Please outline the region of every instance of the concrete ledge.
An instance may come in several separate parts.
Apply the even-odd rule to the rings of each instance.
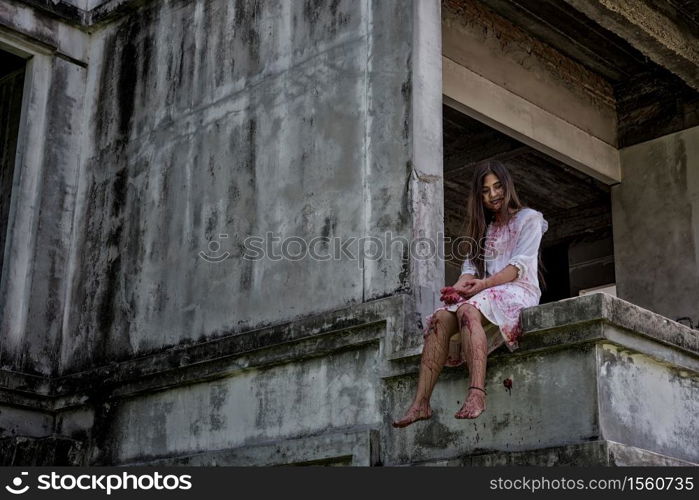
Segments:
[[[405,295],[398,295],[283,324],[226,336],[200,343],[176,346],[161,352],[51,379],[4,370],[0,370],[0,402],[46,410],[53,410],[83,404],[85,394],[108,391],[119,397],[227,376],[239,371],[289,362],[381,340],[386,336],[385,357],[392,362],[382,377],[402,376],[416,369],[422,341],[419,332],[409,324],[410,298]],[[594,294],[537,306],[523,311],[524,334],[520,349],[514,353],[501,349],[491,356],[525,355],[530,352],[605,339],[625,347],[632,348],[657,359],[699,372],[699,336],[690,328],[617,298],[602,294]]]
[[[15,391],[18,393],[24,393],[30,396],[48,396],[51,392],[50,378],[44,376],[28,374],[13,371],[6,369],[0,369],[0,388],[6,390]]]
[[[389,416],[402,415],[415,392],[417,381],[417,362],[414,372],[385,379],[383,402],[387,416],[382,433],[382,448],[386,454],[385,464],[390,465],[425,463],[498,451],[503,453],[526,452],[533,449],[598,441],[601,437],[598,416],[596,347],[593,342],[524,355],[509,354],[489,357],[485,383],[488,394],[486,411],[476,420],[456,420],[454,414],[464,401],[468,385],[467,370],[463,367],[446,370],[441,374],[431,401],[433,415],[430,420],[417,423],[405,429],[391,429]],[[513,382],[510,391],[503,383],[507,378]]]
[[[611,441],[606,441],[609,455],[609,465],[624,466],[699,466],[699,463],[686,461],[647,450]]]
[[[601,440],[588,443],[538,449],[522,452],[504,452],[486,453],[415,465],[445,466],[600,466],[697,466],[697,464],[662,455],[654,452],[606,440]]]
[[[30,392],[25,392],[21,390],[9,389],[0,386],[0,406],[7,405],[18,408],[25,408],[45,412],[52,412],[56,406],[56,399],[53,397]]]
[[[530,333],[566,327],[597,320],[603,320],[608,324],[618,326],[645,335],[658,341],[699,355],[699,332],[662,316],[623,300],[606,294],[597,293],[542,305],[524,310],[522,319],[524,331]]]
[[[672,364],[699,373],[699,332],[679,323],[620,299],[606,294],[592,294],[587,296],[572,298],[523,310],[522,322],[525,333],[518,352],[522,353],[566,344],[602,340],[607,340],[615,344],[641,353],[665,363]]]
[[[384,299],[353,305],[343,309],[301,319],[294,322],[225,336],[200,343],[176,346],[160,352],[50,379],[42,377],[0,370],[0,403],[53,411],[84,405],[91,398],[123,397],[224,377],[241,371],[306,359],[386,339],[389,346],[395,345],[399,350],[408,325],[405,318],[409,316],[410,298],[405,295],[396,295]]]
[[[595,294],[529,308],[523,312],[524,334],[518,351],[498,350],[489,357],[485,383],[488,390],[488,410],[474,422],[456,421],[452,416],[463,400],[468,378],[463,367],[444,370],[432,399],[433,419],[398,431],[390,429],[388,419],[382,436],[388,464],[443,463],[459,465],[533,463],[641,464],[696,463],[696,438],[691,431],[696,422],[699,363],[696,333],[685,326],[611,296]],[[414,393],[419,360],[417,356],[391,361],[382,377],[385,383],[383,399],[390,415],[400,414]],[[594,448],[600,439],[624,444],[613,448]],[[502,385],[505,378],[514,383],[510,392]],[[533,455],[530,450],[554,449]],[[449,458],[457,452],[460,458]]]
[[[572,345],[594,342],[603,340],[641,353],[660,361],[699,373],[699,333],[681,324],[618,298],[605,294],[591,294],[524,309],[522,316],[524,334],[518,350],[512,353],[503,347],[490,355],[489,360],[510,356],[529,355],[539,351],[568,348]],[[418,370],[421,345],[389,358],[393,362],[387,368],[384,378],[399,377]]]
[[[5,43],[12,46],[14,41],[20,46],[28,46],[32,49],[23,51],[31,53],[36,52],[61,58],[83,68],[87,67],[89,48],[89,35],[85,30],[79,15],[55,13],[48,7],[48,11],[37,4],[44,3],[33,0],[15,1],[3,3],[3,4],[0,8],[0,38],[4,39]],[[27,59],[27,54],[18,54]],[[68,6],[68,12],[75,7]],[[67,5],[59,2],[58,6]],[[48,5],[54,4],[49,0]]]
[[[697,366],[696,336],[691,329],[614,297],[596,294],[530,308],[524,311],[525,334],[518,352],[498,351],[489,358],[487,380],[489,394],[487,414],[474,423],[454,420],[452,414],[459,407],[465,386],[463,368],[445,370],[433,398],[434,419],[399,432],[390,428],[390,417],[402,410],[414,390],[421,336],[410,320],[415,312],[409,296],[398,295],[289,323],[231,335],[53,379],[4,372],[1,379],[7,384],[0,396],[6,406],[27,407],[51,416],[86,411],[110,430],[117,411],[120,419],[113,436],[95,431],[105,442],[97,446],[105,463],[217,464],[221,465],[301,463],[346,464],[350,465],[434,463],[461,464],[541,463],[648,464],[693,461],[694,455],[675,441],[661,441],[663,436],[684,436],[691,421]],[[238,387],[258,386],[247,380],[262,368],[276,370],[300,360],[314,361],[336,353],[347,358],[347,354],[371,345],[371,373],[380,379],[363,380],[365,392],[378,401],[385,419],[378,430],[369,426],[377,413],[365,415],[355,423],[365,426],[326,430],[322,422],[306,436],[298,436],[296,429],[278,440],[247,443],[247,438],[228,444],[236,447],[210,451],[211,443],[221,443],[218,437],[185,455],[149,456],[158,446],[139,448],[138,441],[130,442],[131,452],[118,453],[113,441],[127,429],[130,411],[142,411],[134,406],[171,408],[183,390],[192,398],[216,399],[226,380],[233,395]],[[642,398],[649,377],[662,385],[660,393],[689,402],[662,426],[662,435],[633,430],[642,417],[650,423],[664,397]],[[71,423],[65,432],[79,440],[71,429],[89,433],[91,417],[84,426]],[[274,404],[286,405],[273,390],[269,395]],[[223,414],[235,415],[232,396]],[[514,379],[513,391],[505,390],[502,380]],[[619,446],[598,443],[605,439],[625,442]],[[280,373],[271,388],[287,377]],[[158,421],[160,411],[154,411],[153,422]],[[172,453],[183,449],[175,442]]]
[[[321,435],[296,438],[265,443],[253,443],[247,446],[224,450],[216,450],[184,456],[162,458],[128,463],[130,465],[169,466],[177,465],[190,466],[243,466],[250,465],[261,466],[284,465],[335,465],[368,466],[379,465],[379,430],[365,427],[359,428],[331,430]]]

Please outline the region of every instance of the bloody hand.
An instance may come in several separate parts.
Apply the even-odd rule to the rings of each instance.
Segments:
[[[441,289],[441,301],[447,305],[451,305],[456,303],[463,299],[462,295],[453,287],[445,287]]]

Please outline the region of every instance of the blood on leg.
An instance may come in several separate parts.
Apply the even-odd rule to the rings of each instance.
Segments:
[[[469,304],[465,304],[457,309],[457,314],[462,340],[462,346],[469,373],[469,386],[484,389],[487,355],[487,340],[483,326],[485,319],[478,309]],[[471,389],[463,406],[455,416],[459,418],[476,418],[485,408],[485,397],[481,391]]]
[[[418,385],[414,401],[402,419],[393,422],[393,427],[404,427],[416,421],[430,418],[432,413],[429,404],[430,398],[438,377],[447,359],[449,342],[451,336],[458,331],[458,325],[455,314],[444,310],[440,310],[432,316],[425,337],[425,341],[421,358]]]

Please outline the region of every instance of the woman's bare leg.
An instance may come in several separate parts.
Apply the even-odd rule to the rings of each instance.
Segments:
[[[438,377],[444,366],[448,356],[449,341],[452,335],[458,333],[458,325],[456,314],[448,311],[442,310],[437,313],[433,322],[433,330],[436,335],[430,335],[426,338],[421,359],[420,372],[416,394],[415,401],[424,401],[429,402],[432,393],[437,381]]]
[[[487,356],[487,340],[483,326],[484,318],[478,309],[466,303],[457,310],[464,354],[469,372],[469,386],[485,389],[485,380]],[[477,389],[469,389],[467,397],[460,410],[455,414],[455,418],[462,419],[475,419],[485,410],[485,393]]]
[[[429,401],[438,377],[447,359],[450,336],[458,332],[458,325],[455,313],[443,310],[436,313],[429,328],[425,341],[421,358],[418,384],[415,399],[403,418],[393,422],[393,427],[404,427],[416,421],[430,418],[432,414]]]

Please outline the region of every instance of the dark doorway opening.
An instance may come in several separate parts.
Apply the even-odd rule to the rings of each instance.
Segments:
[[[12,188],[15,169],[15,159],[20,123],[26,64],[27,60],[0,49],[0,115],[2,119],[0,123],[0,275],[2,274],[6,239],[8,230]]]
[[[465,235],[467,217],[466,204],[474,168],[478,163],[491,159],[502,161],[511,172],[520,198],[524,204],[542,212],[549,224],[549,229],[543,238],[541,247],[546,286],[542,291],[541,303],[564,299],[603,287],[612,286],[604,291],[614,292],[614,253],[613,249],[610,186],[603,183],[480,122],[447,105],[443,105],[444,144],[444,191],[445,236],[454,239]],[[460,260],[450,257],[448,247],[445,271],[447,284],[454,284],[460,273]]]

